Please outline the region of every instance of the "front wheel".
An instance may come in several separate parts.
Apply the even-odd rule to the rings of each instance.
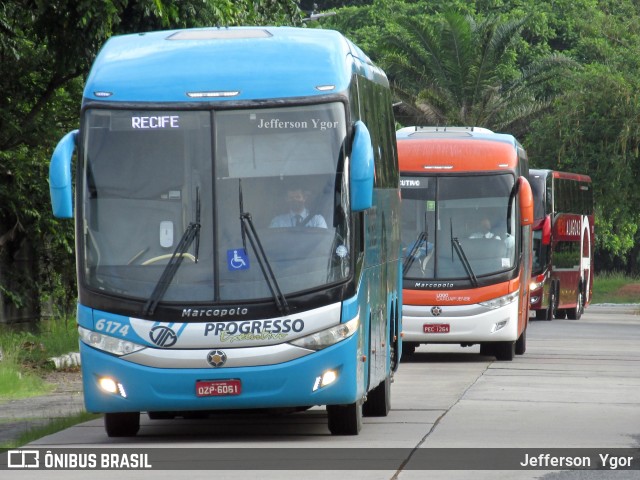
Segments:
[[[359,400],[353,403],[345,405],[327,405],[326,409],[328,416],[328,428],[333,435],[356,435],[360,432],[362,425],[362,420],[363,412],[362,401]]]
[[[523,355],[526,351],[526,337],[527,327],[525,327],[525,328],[515,344],[515,354],[518,355]]]
[[[402,344],[402,357],[406,358],[414,354],[418,344],[414,342],[407,342],[403,341]]]
[[[140,427],[140,412],[120,412],[116,413],[106,413],[104,417],[104,423],[106,432],[109,437],[131,437],[136,435]]]
[[[536,319],[540,320],[544,320],[551,321],[557,314],[558,296],[555,282],[552,281],[549,294],[549,303],[548,307],[544,310],[538,310],[536,313]]]
[[[494,352],[495,356],[498,361],[512,361],[515,355],[516,351],[516,342],[507,341],[505,342],[495,342]]]
[[[567,318],[571,320],[578,320],[580,319],[584,309],[584,300],[583,302],[584,297],[582,293],[582,289],[579,285],[578,292],[576,302],[576,307],[567,310]]]
[[[391,403],[390,399],[391,395],[391,376],[389,375],[382,382],[367,394],[367,399],[363,406],[363,416],[368,417],[386,417],[390,410]]]

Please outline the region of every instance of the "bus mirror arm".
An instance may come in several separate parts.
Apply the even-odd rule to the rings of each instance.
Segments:
[[[365,124],[361,121],[357,121],[354,126],[354,133],[351,153],[350,170],[350,177],[351,209],[355,212],[367,210],[372,207],[373,203],[374,169],[374,157],[370,134]]]
[[[50,197],[54,216],[58,218],[73,218],[72,196],[71,175],[71,163],[77,140],[78,130],[74,130],[66,134],[60,141],[53,152],[49,168]]]

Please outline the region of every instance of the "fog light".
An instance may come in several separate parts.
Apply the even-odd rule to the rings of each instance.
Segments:
[[[329,370],[322,375],[321,387],[327,386],[328,385],[334,382],[337,378],[337,374],[334,370]]]
[[[125,399],[127,396],[126,392],[122,384],[117,382],[113,379],[109,377],[100,377],[98,380],[98,384],[102,390],[108,393],[114,394],[118,394]]]
[[[336,381],[338,375],[335,370],[326,370],[322,375],[317,377],[314,384],[313,391],[315,391],[321,388],[331,384]]]
[[[100,388],[106,392],[109,393],[115,394],[118,390],[117,384],[116,383],[112,378],[106,377],[101,377],[98,381]]]
[[[494,325],[491,332],[494,333],[500,330],[506,326],[507,322],[507,320],[503,320],[503,321],[498,322],[495,324]]]
[[[536,296],[532,296],[530,299],[530,303],[533,304],[537,303],[540,299],[540,297]]]

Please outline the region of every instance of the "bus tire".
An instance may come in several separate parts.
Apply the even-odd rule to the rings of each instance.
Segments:
[[[106,432],[109,437],[130,437],[134,436],[138,433],[140,426],[140,412],[118,412],[116,413],[106,413],[104,417],[104,423]]]
[[[559,296],[559,286],[558,282],[552,282],[551,289],[551,295],[548,316],[549,316],[548,320],[552,320],[556,318]]]
[[[549,304],[546,310],[540,310],[536,311],[536,319],[541,320],[551,321],[555,316],[557,312],[557,303],[558,299],[557,292],[556,283],[552,281],[549,296]]]
[[[515,355],[516,347],[516,342],[508,341],[504,342],[496,342],[494,348],[494,353],[497,361],[512,361]]]
[[[559,309],[556,311],[555,318],[556,319],[565,319],[567,315],[567,313],[565,309]]]
[[[363,416],[368,417],[386,417],[390,411],[391,401],[391,378],[389,374],[382,382],[368,393],[366,402],[363,405]]]
[[[403,341],[402,344],[402,357],[407,357],[412,356],[415,352],[416,348],[418,344],[414,342],[407,342]]]
[[[332,435],[358,435],[361,429],[363,412],[362,401],[359,400],[353,403],[345,405],[327,405],[326,409],[328,416],[328,427]]]
[[[480,355],[485,356],[495,356],[495,351],[494,344],[492,343],[481,343],[480,346]]]
[[[579,285],[575,308],[567,309],[567,318],[571,320],[580,320],[583,310],[583,298],[582,289]]]
[[[515,354],[518,355],[523,355],[526,351],[526,338],[527,328],[525,327],[517,341],[515,343]]]

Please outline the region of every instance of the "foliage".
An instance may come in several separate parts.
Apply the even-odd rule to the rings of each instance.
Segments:
[[[527,19],[503,21],[496,16],[489,16],[477,22],[472,16],[450,11],[439,17],[405,17],[398,19],[396,27],[390,31],[388,40],[392,46],[390,52],[380,61],[394,83],[394,90],[398,98],[403,101],[404,111],[412,123],[435,125],[474,125],[517,134],[516,128],[550,105],[544,90],[537,87],[548,84],[548,79],[562,69],[574,65],[569,59],[559,54],[548,55],[518,69],[515,60],[514,46]]]
[[[35,330],[20,330],[0,325],[0,350],[1,354],[0,367],[0,399],[21,398],[47,393],[53,387],[45,383],[39,374],[54,367],[47,359],[73,352],[78,350],[78,337],[76,324],[74,319],[59,317],[48,321],[40,322]]]
[[[77,125],[84,78],[100,46],[113,34],[208,25],[265,24],[301,25],[302,11],[330,9],[338,14],[308,23],[310,27],[335,28],[346,34],[386,70],[404,107],[397,111],[400,122],[477,124],[515,134],[528,150],[532,166],[578,171],[592,175],[595,187],[597,255],[603,269],[622,266],[632,273],[640,272],[640,216],[635,206],[639,202],[640,152],[640,54],[635,47],[640,43],[640,9],[634,0],[333,0],[313,2],[286,0],[6,0],[0,3],[0,260],[0,322],[10,309],[19,317],[39,318],[46,303],[63,313],[72,311],[75,294],[73,222],[55,220],[50,216],[47,180],[49,157],[58,138]],[[570,57],[581,66],[568,68]]]
[[[103,0],[99,1],[55,0],[8,0],[0,3],[0,63],[2,67],[0,78],[0,323],[7,316],[19,319],[39,319],[43,304],[52,303],[63,313],[72,310],[75,296],[75,269],[72,255],[74,242],[72,222],[54,220],[50,214],[48,184],[48,161],[56,142],[64,133],[78,126],[78,114],[84,79],[100,46],[112,35],[153,30],[211,25],[264,24],[301,24],[301,14],[293,0]]]
[[[384,68],[395,85],[396,98],[404,103],[395,113],[401,122],[479,124],[515,134],[528,151],[532,167],[562,169],[591,175],[594,181],[596,211],[597,267],[602,269],[625,268],[628,273],[640,273],[640,218],[637,212],[638,192],[633,186],[640,183],[638,97],[640,74],[640,55],[636,47],[640,42],[640,7],[632,0],[432,0],[375,0],[369,5],[338,9],[336,16],[322,20],[322,25],[342,30]],[[507,48],[491,58],[493,68],[481,69],[482,45],[492,46],[489,40],[492,31],[479,28],[489,24],[512,31]],[[580,67],[558,68],[570,66],[569,57]]]

